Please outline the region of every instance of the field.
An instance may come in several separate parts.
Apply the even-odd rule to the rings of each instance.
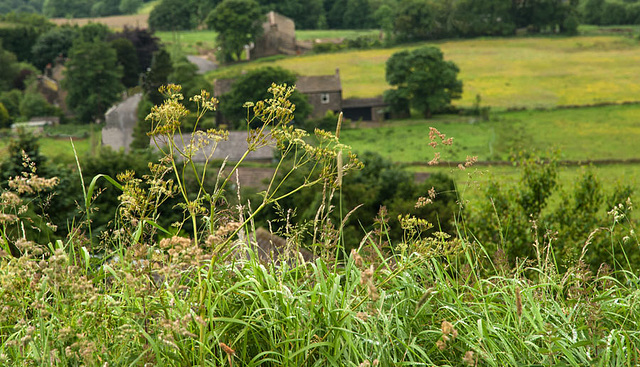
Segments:
[[[443,116],[430,120],[414,120],[389,122],[377,128],[365,128],[344,130],[341,135],[342,140],[357,151],[375,151],[384,156],[397,162],[426,162],[432,158],[433,150],[428,144],[429,126],[435,127],[441,132],[454,139],[454,144],[449,148],[442,151],[442,159],[452,161],[464,161],[467,155],[477,156],[481,161],[498,160],[508,160],[511,152],[523,149],[543,152],[553,150],[560,150],[560,159],[577,161],[596,160],[626,160],[640,157],[638,146],[640,139],[640,105],[628,105],[540,111],[533,110],[523,111],[501,112],[492,115],[490,121],[479,121],[476,117]],[[379,143],[382,138],[387,142],[382,147]]]
[[[183,52],[196,55],[201,54],[206,54],[210,51],[215,50],[215,44],[216,32],[208,30],[195,30],[191,31],[182,31],[178,32],[164,31],[156,32],[156,36],[160,38],[163,44],[171,46],[175,45],[179,45]],[[296,39],[303,41],[309,41],[319,39],[335,39],[354,38],[363,35],[378,35],[380,31],[374,30],[296,30]]]
[[[207,54],[215,50],[215,44],[216,32],[205,30],[200,31],[183,31],[179,32],[161,31],[156,32],[155,35],[161,40],[164,45],[171,47],[177,47],[186,54],[191,55],[196,55]]]
[[[142,28],[148,28],[148,14],[137,14],[135,15],[125,15],[104,17],[92,18],[77,18],[73,19],[63,18],[53,18],[49,20],[58,25],[66,24],[83,26],[89,23],[99,23],[107,25],[111,29],[119,30],[125,27]]]
[[[481,95],[482,104],[501,109],[524,107],[550,107],[562,105],[579,105],[639,100],[640,91],[640,74],[633,72],[640,61],[640,44],[633,38],[617,36],[582,36],[567,38],[551,38],[545,37],[461,40],[435,43],[444,52],[446,59],[454,61],[461,69],[460,77],[464,84],[463,98],[457,104],[464,106],[473,105],[477,94]],[[211,78],[236,74],[242,70],[268,65],[277,65],[291,70],[302,75],[334,74],[336,68],[340,69],[344,97],[370,97],[379,95],[389,87],[385,80],[384,72],[385,62],[390,55],[408,47],[404,46],[385,49],[350,51],[331,54],[309,55],[264,62],[259,61],[238,65],[210,74]],[[410,47],[418,47],[434,43],[424,43]]]

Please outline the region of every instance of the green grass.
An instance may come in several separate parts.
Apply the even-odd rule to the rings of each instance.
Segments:
[[[90,154],[99,148],[101,139],[101,131],[99,127],[94,127],[95,131],[91,134],[91,126],[83,125],[61,125],[56,127],[48,128],[47,131],[57,137],[48,137],[44,136],[39,140],[40,148],[40,153],[47,157],[50,161],[58,163],[75,164],[73,149],[70,142],[70,137],[73,138],[74,144],[77,152],[80,157]],[[0,157],[6,154],[10,138],[6,137],[0,140]]]
[[[640,99],[640,74],[633,71],[640,60],[640,44],[633,38],[605,36],[539,37],[460,40],[372,50],[349,51],[332,54],[306,55],[269,62],[258,61],[232,66],[210,73],[209,78],[239,74],[241,70],[276,64],[302,75],[334,74],[336,68],[340,69],[344,97],[370,97],[379,95],[389,87],[385,80],[385,62],[395,52],[425,45],[436,45],[442,49],[446,59],[454,61],[461,69],[460,78],[464,83],[463,99],[455,103],[464,106],[471,106],[479,93],[482,98],[482,104],[501,109],[513,107],[551,107],[559,105],[580,105],[607,102],[618,102]]]
[[[361,36],[379,36],[380,30],[372,29],[374,30],[296,30],[296,39],[304,41],[307,40],[312,41],[318,39],[342,39],[355,38]]]
[[[136,13],[137,14],[150,14],[150,13],[156,5],[160,3],[161,0],[154,0],[143,4],[138,10]]]
[[[640,140],[640,126],[637,121],[637,117],[640,113],[640,105],[611,106],[541,111],[536,110],[494,113],[489,122],[477,121],[475,117],[443,116],[430,120],[391,121],[378,128],[364,128],[344,130],[341,135],[342,141],[352,146],[356,152],[374,151],[396,162],[427,162],[433,158],[434,149],[428,146],[429,127],[435,127],[441,132],[454,139],[454,145],[439,150],[443,160],[456,161],[464,161],[468,155],[477,156],[479,160],[507,160],[511,152],[560,150],[560,160],[630,159],[640,157],[640,151],[637,144]]]
[[[181,31],[177,32],[163,31],[156,32],[155,35],[167,46],[179,45],[186,54],[192,54],[197,55],[210,50],[215,50],[215,44],[216,32],[209,30],[196,30],[192,31]],[[379,30],[296,30],[296,38],[303,41],[308,40],[323,39],[354,38],[362,35],[375,36],[379,34]],[[148,13],[145,9],[150,10],[150,6],[156,3],[155,1],[144,6],[139,13],[144,14]]]
[[[205,54],[209,52],[215,52],[215,45],[216,31],[200,30],[198,31],[183,31],[179,32],[161,31],[155,33],[156,36],[159,37],[163,44],[170,47],[179,47],[185,54],[192,55],[196,55]]]

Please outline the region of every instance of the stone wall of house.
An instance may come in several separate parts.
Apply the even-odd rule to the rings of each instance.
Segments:
[[[263,35],[257,40],[254,48],[251,52],[251,59],[282,54],[296,54],[295,23],[290,19],[274,12],[269,12],[266,16],[266,20],[263,24]]]
[[[102,146],[110,146],[113,150],[118,150],[122,148],[128,153],[129,147],[133,139],[133,131],[137,121],[137,108],[142,98],[142,93],[137,93],[118,104],[110,108],[105,115],[105,125],[102,131]]]
[[[329,110],[336,112],[338,112],[342,109],[341,103],[342,99],[340,91],[336,91],[332,92],[310,93],[305,93],[308,97],[309,102],[313,107],[313,111],[311,115],[312,118],[319,118],[324,117]],[[329,97],[327,102],[326,97]]]

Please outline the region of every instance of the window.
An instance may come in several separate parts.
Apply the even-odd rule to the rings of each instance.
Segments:
[[[328,104],[330,101],[330,97],[329,93],[322,93],[321,96],[321,103],[324,104]]]

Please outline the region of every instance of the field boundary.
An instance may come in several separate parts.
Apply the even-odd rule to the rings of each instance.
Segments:
[[[640,164],[640,158],[631,158],[627,159],[598,159],[576,160],[560,160],[556,162],[562,166],[578,166],[593,165],[597,166],[619,164]],[[413,162],[396,162],[396,164],[403,166],[433,167],[452,166],[456,167],[460,165],[464,166],[466,162],[464,161],[440,161],[434,164],[429,164],[429,162],[420,162],[417,161]],[[475,161],[472,166],[517,166],[517,162],[507,161]]]

